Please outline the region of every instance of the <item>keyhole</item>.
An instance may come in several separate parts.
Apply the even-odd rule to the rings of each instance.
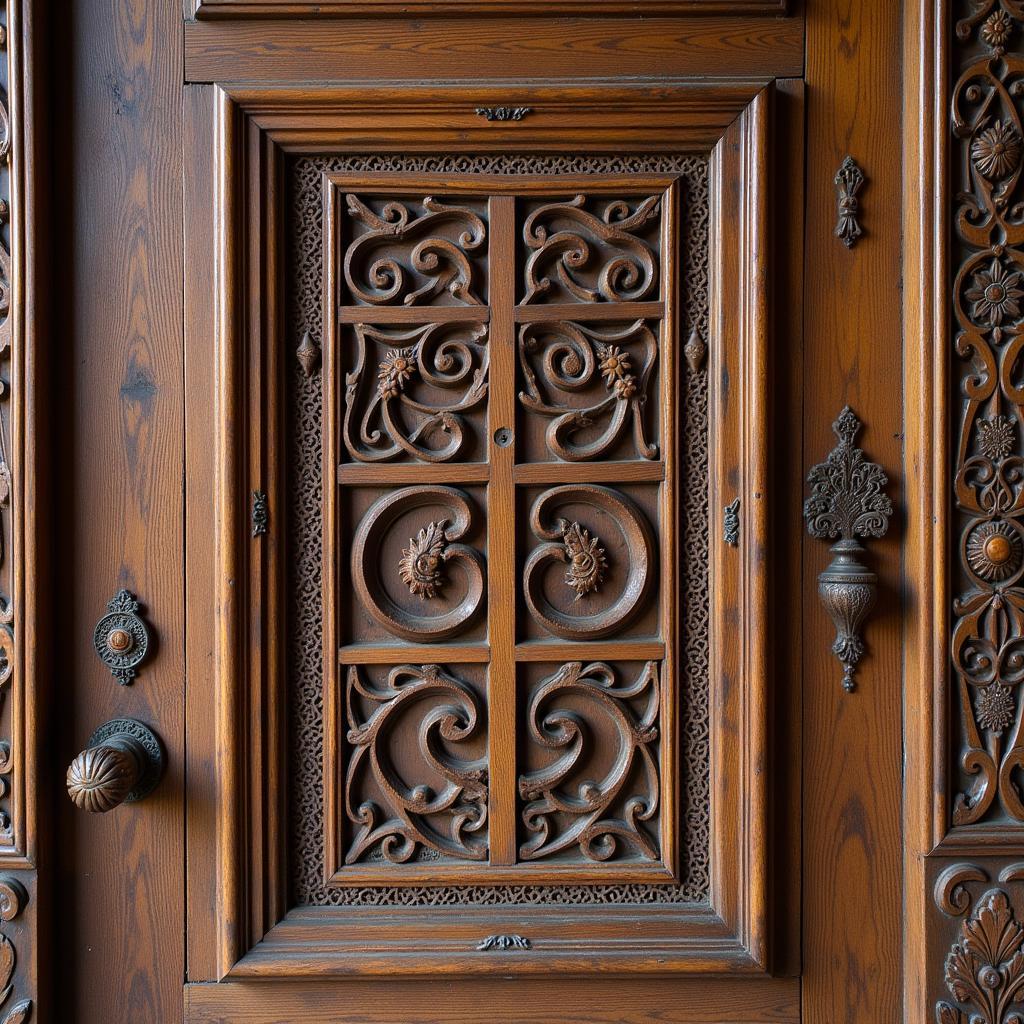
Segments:
[[[513,442],[513,432],[507,428],[500,428],[494,432],[494,440],[497,445],[502,448],[507,447]]]

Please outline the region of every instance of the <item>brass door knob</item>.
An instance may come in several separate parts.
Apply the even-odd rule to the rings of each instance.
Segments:
[[[116,719],[102,725],[90,738],[87,748],[73,760],[67,771],[67,790],[72,801],[79,809],[94,813],[108,812],[121,804],[141,800],[155,788],[163,774],[164,756],[160,742],[148,727],[132,719]]]

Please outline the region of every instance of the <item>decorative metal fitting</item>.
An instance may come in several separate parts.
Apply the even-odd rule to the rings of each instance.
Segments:
[[[856,197],[865,180],[863,172],[851,156],[846,156],[834,179],[837,192],[837,203],[838,221],[834,232],[847,248],[852,248],[863,232],[858,220],[859,203]]]
[[[478,951],[499,951],[528,950],[532,947],[529,939],[517,934],[501,934],[488,936],[476,946]]]
[[[490,122],[499,121],[519,121],[532,112],[532,108],[527,106],[515,107],[501,106],[497,107],[477,107],[475,113]]]
[[[94,645],[100,659],[110,670],[120,685],[129,685],[135,677],[137,668],[147,656],[150,640],[149,631],[143,619],[138,615],[139,605],[134,595],[122,588],[108,604],[108,612],[98,623],[94,632]]]
[[[162,745],[154,733],[144,724],[133,719],[122,718],[109,721],[98,728],[89,739],[87,748],[78,755],[67,771],[67,785],[69,796],[79,809],[96,813],[104,813],[124,803],[138,802],[148,796],[160,782],[164,772],[165,758]]]
[[[265,535],[269,532],[269,505],[267,493],[255,489],[252,493],[252,507],[251,511],[252,527],[252,536],[257,537]]]
[[[891,501],[882,491],[889,481],[881,467],[866,460],[862,450],[853,446],[862,423],[847,405],[832,426],[839,442],[824,462],[813,467],[808,476],[812,491],[803,508],[809,534],[819,539],[840,539],[831,548],[833,561],[819,576],[819,595],[838,632],[831,649],[843,666],[843,687],[849,693],[855,689],[854,671],[865,650],[860,634],[862,625],[875,602],[878,578],[859,559],[866,552],[856,538],[884,537],[892,511]]]
[[[733,502],[723,508],[723,541],[730,546],[737,547],[739,543],[740,523],[740,498],[736,498]]]

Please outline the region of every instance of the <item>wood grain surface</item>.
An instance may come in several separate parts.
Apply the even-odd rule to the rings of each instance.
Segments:
[[[47,1007],[57,1020],[172,1021],[179,1015],[184,972],[183,751],[184,665],[183,460],[181,32],[179,11],[174,4],[100,2],[73,6],[53,25],[62,73],[53,77],[55,165],[61,168],[62,185],[55,193],[56,249],[63,253],[54,327],[62,355],[55,365],[58,464],[56,557],[62,711],[55,741],[48,750],[58,777],[98,725],[113,717],[131,716],[153,726],[166,746],[168,771],[159,789],[146,801],[107,815],[84,815],[55,793],[62,882],[56,901],[61,925],[54,932],[53,953],[62,970]],[[93,651],[91,632],[120,587],[131,589],[142,602],[155,639],[152,654],[131,687],[119,687]]]
[[[898,159],[900,22],[895,4],[809,0],[808,5],[808,122],[804,353],[804,470],[823,459],[836,442],[830,425],[847,402],[866,425],[857,443],[888,472],[893,506],[901,507],[902,456],[900,290],[900,164]],[[840,684],[841,670],[830,650],[835,631],[816,598],[817,575],[828,562],[827,545],[807,537],[803,557],[804,898],[803,909],[803,1013],[806,1024],[880,1024],[900,1019],[901,795],[901,522],[897,516],[885,541],[869,543],[871,563],[879,575],[879,600],[864,634],[869,651],[861,666],[857,692],[847,695]],[[833,175],[850,153],[868,176],[860,197],[864,236],[849,250],[834,235],[836,205]]]

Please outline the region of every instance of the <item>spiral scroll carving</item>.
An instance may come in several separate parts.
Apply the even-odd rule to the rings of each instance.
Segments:
[[[960,587],[953,606],[951,655],[957,681],[954,702],[958,719],[959,787],[953,802],[953,824],[970,825],[992,817],[1024,822],[1024,799],[1020,771],[1024,763],[1020,707],[1021,685],[1024,681],[1024,459],[1021,440],[1024,394],[1019,370],[1024,344],[1021,303],[1024,298],[1024,208],[1021,99],[1024,94],[1024,58],[1007,48],[1024,26],[1024,8],[1009,0],[986,0],[960,6],[965,15],[955,24],[959,59],[951,105],[955,206],[953,219],[955,277],[952,290],[956,364],[961,393],[954,479]]]
[[[353,540],[351,560],[353,584],[357,595],[373,618],[392,634],[414,642],[428,642],[453,637],[474,621],[481,609],[485,588],[484,558],[475,548],[457,542],[472,530],[475,511],[469,496],[460,489],[444,486],[412,486],[391,491],[373,504],[361,521]],[[435,580],[429,596],[436,596],[440,589],[442,571],[458,566],[464,581],[464,595],[438,614],[414,613],[399,607],[389,596],[381,581],[378,554],[383,538],[399,516],[417,508],[438,505],[448,508],[452,514],[440,522],[444,543],[436,546]],[[416,557],[404,569],[399,565],[396,573],[403,582],[408,574],[418,588],[415,573],[424,567]],[[410,552],[416,548],[414,537],[410,542]],[[418,596],[427,597],[426,586]]]
[[[656,196],[637,201],[620,200],[590,201],[600,208],[598,215],[587,211],[588,198],[582,194],[566,202],[545,203],[530,213],[523,226],[523,241],[531,253],[525,268],[525,290],[523,304],[556,299],[583,302],[611,302],[636,301],[649,297],[658,284],[658,263],[653,247],[638,233],[660,216],[662,197]]]
[[[288,566],[289,868],[291,898],[296,905],[399,907],[688,905],[707,901],[709,890],[709,776],[707,734],[707,548],[709,527],[706,494],[707,464],[707,367],[686,375],[680,399],[680,464],[685,477],[695,485],[680,496],[685,508],[680,525],[680,561],[676,574],[687,596],[681,608],[679,685],[682,698],[680,711],[678,811],[681,846],[678,882],[629,882],[543,885],[531,884],[324,884],[322,772],[321,487],[332,486],[321,473],[322,405],[320,373],[307,374],[296,359],[287,360],[288,487],[283,513],[291,554]],[[706,161],[702,156],[671,154],[455,154],[297,156],[286,161],[288,253],[287,328],[290,349],[298,348],[307,329],[314,340],[322,336],[323,231],[321,189],[322,173],[491,174],[677,174],[683,201],[680,206],[680,310],[683,321],[706,333],[708,286],[708,186]],[[446,514],[439,509],[402,529],[401,547],[428,521]],[[387,561],[382,571],[394,574],[400,549],[392,545],[395,561]],[[554,585],[563,592],[564,567],[554,574]]]
[[[400,303],[408,306],[426,304],[445,293],[459,304],[480,305],[482,300],[474,290],[474,269],[468,254],[483,247],[487,237],[486,225],[480,215],[467,207],[444,204],[428,196],[420,203],[423,213],[416,215],[401,201],[389,201],[377,212],[355,195],[345,196],[349,218],[366,229],[348,247],[344,260],[344,274],[348,289],[358,303],[377,305]]]
[[[657,342],[651,329],[641,319],[627,326],[598,328],[568,321],[550,324],[525,324],[519,331],[519,362],[525,386],[518,399],[527,410],[552,419],[546,433],[547,448],[558,458],[574,462],[606,458],[631,425],[635,450],[643,459],[657,459],[658,446],[647,441],[644,419],[649,383],[657,355]],[[533,369],[536,360],[540,373]]]
[[[525,600],[531,615],[552,634],[571,640],[591,640],[608,636],[628,624],[640,610],[651,588],[655,562],[653,532],[644,514],[630,498],[610,488],[597,485],[566,485],[544,491],[535,501],[530,513],[530,528],[536,537],[545,542],[530,553],[523,570]],[[600,612],[587,613],[586,595],[597,590],[596,586],[574,586],[574,559],[579,552],[572,528],[581,529],[580,524],[554,514],[560,507],[571,503],[587,505],[607,513],[621,530],[629,560],[618,597],[611,606]],[[580,612],[571,614],[558,608],[544,595],[544,572],[552,561],[567,564],[566,583],[578,593],[573,605]],[[605,553],[601,547],[601,558],[577,579],[580,584],[602,577],[607,564]]]
[[[485,326],[465,327],[437,324],[402,332],[388,331],[359,323],[354,327],[356,355],[355,369],[345,375],[344,443],[351,458],[361,462],[381,462],[405,457],[432,463],[451,461],[459,456],[467,441],[466,414],[485,401],[487,393],[488,358]],[[370,366],[370,352],[379,350],[377,364]],[[453,394],[452,400],[444,401],[445,394]]]
[[[649,661],[632,684],[617,685],[615,670],[605,663],[565,663],[539,686],[529,702],[528,725],[530,742],[559,754],[549,765],[519,776],[519,792],[526,804],[521,813],[523,825],[532,837],[519,848],[523,860],[537,860],[577,847],[585,858],[595,861],[608,861],[627,848],[630,855],[655,861],[659,856],[658,838],[649,826],[659,806],[659,778],[656,749],[660,695],[658,664]],[[591,716],[606,717],[613,726],[617,743],[611,769],[598,781],[591,779],[594,727]],[[628,788],[639,776],[639,792]],[[640,711],[633,710],[637,701],[643,702]]]
[[[377,688],[363,679],[355,665],[349,669],[346,687],[347,741],[351,749],[345,780],[346,816],[357,829],[345,857],[346,865],[374,858],[396,865],[426,855],[477,861],[487,858],[487,758],[466,758],[458,754],[461,745],[486,732],[482,703],[473,688],[451,676],[436,665],[402,665],[389,671],[385,684]],[[390,737],[403,719],[415,719],[423,774],[413,781],[392,760]]]

